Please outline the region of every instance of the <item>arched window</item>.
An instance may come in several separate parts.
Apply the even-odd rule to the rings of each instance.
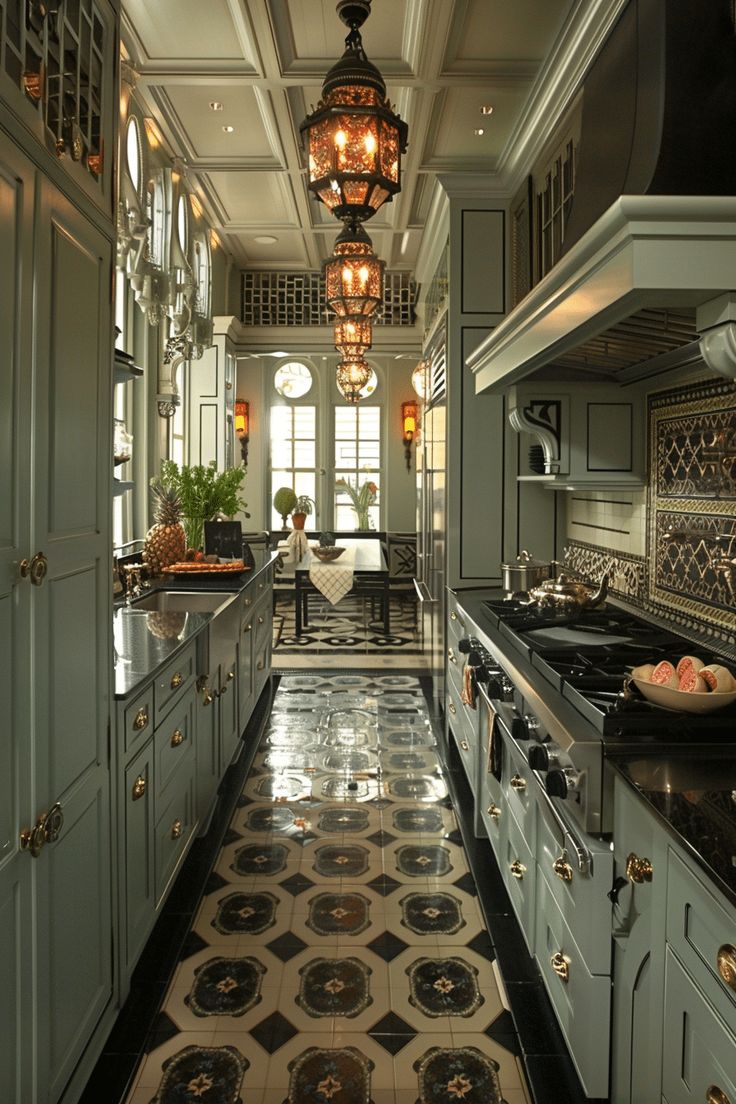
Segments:
[[[308,397],[315,381],[315,371],[303,362],[289,361],[275,369],[273,381],[275,394],[279,396],[271,406],[270,432],[271,486],[271,528],[281,529],[282,518],[273,507],[273,496],[280,487],[291,487],[297,495],[305,495],[316,501],[318,465],[317,404]],[[319,528],[316,514],[309,523],[308,528]],[[317,513],[322,513],[318,502]]]

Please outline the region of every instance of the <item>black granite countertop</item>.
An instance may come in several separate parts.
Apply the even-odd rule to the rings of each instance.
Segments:
[[[212,613],[196,612],[161,612],[136,608],[135,604],[130,606],[122,605],[115,609],[113,625],[114,661],[114,695],[117,700],[127,698],[198,636],[212,619]],[[145,592],[149,594],[155,590],[239,592],[249,586],[278,556],[277,552],[253,551],[253,563],[250,570],[237,576],[203,578],[198,580],[167,580]]]
[[[637,790],[658,818],[732,904],[736,906],[736,748],[713,755],[693,754],[627,755],[608,759],[625,780]]]

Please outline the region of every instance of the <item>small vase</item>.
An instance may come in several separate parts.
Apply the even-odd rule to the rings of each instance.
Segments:
[[[356,529],[360,531],[365,531],[370,530],[371,526],[370,521],[370,517],[368,511],[364,511],[356,510],[356,516],[357,520]]]
[[[293,513],[292,518],[293,528],[299,530],[304,530],[307,516],[305,513]]]

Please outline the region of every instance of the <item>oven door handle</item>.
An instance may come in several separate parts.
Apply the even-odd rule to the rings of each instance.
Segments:
[[[592,856],[589,850],[584,844],[573,827],[568,823],[554,803],[554,799],[547,793],[543,786],[539,786],[541,798],[539,806],[542,815],[553,832],[561,834],[560,847],[570,855],[574,856],[579,874],[592,874]]]

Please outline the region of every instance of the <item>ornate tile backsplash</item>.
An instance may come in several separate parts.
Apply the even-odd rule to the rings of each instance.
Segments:
[[[612,570],[611,592],[627,602],[676,625],[680,632],[711,636],[723,650],[736,655],[736,383],[712,379],[648,396],[649,477],[645,557],[573,539],[570,528],[564,555],[566,564],[590,578],[598,581],[606,570]]]
[[[656,394],[649,401],[650,481],[648,512],[648,551],[652,569],[649,580],[649,602],[682,624],[732,643],[736,618],[736,386],[722,379]]]

